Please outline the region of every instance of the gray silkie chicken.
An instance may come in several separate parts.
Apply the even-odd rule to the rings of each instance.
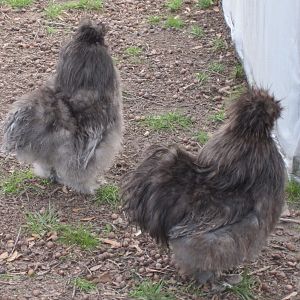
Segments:
[[[122,102],[119,76],[104,41],[106,30],[104,24],[86,21],[81,24],[71,40],[61,49],[55,76],[49,80],[41,87],[23,96],[14,103],[5,123],[4,128],[4,151],[15,153],[19,161],[33,164],[35,173],[39,176],[53,179],[81,193],[93,193],[97,186],[96,177],[110,167],[115,156],[120,150],[121,146],[123,122],[122,117]]]
[[[265,91],[253,89],[243,94],[229,109],[229,117],[222,128],[213,136],[203,148],[198,156],[193,156],[176,146],[165,147],[161,146],[153,146],[148,151],[148,156],[124,179],[123,190],[124,209],[131,223],[138,225],[153,238],[160,243],[169,245],[173,250],[176,263],[182,271],[191,276],[201,284],[214,279],[222,272],[239,265],[255,257],[266,242],[268,236],[278,220],[281,213],[284,201],[285,166],[282,158],[271,136],[271,132],[275,122],[280,115],[281,105]]]

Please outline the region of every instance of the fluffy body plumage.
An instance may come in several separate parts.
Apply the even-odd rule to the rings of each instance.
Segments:
[[[105,28],[101,23],[95,24],[87,20],[79,28],[69,43],[61,50],[56,75],[41,87],[17,100],[9,114],[4,127],[4,149],[8,152],[15,152],[18,160],[33,164],[36,174],[42,177],[53,177],[58,181],[80,192],[91,194],[96,186],[96,175],[110,166],[114,157],[120,149],[122,134],[122,105],[119,76],[104,42]]]
[[[271,136],[271,131],[275,121],[280,116],[281,106],[264,91],[251,90],[244,94],[229,110],[229,119],[224,125],[208,142],[201,151],[197,158],[175,146],[167,147],[155,146],[149,149],[149,155],[128,177],[123,186],[124,207],[132,223],[137,224],[159,242],[169,244],[174,252],[176,261],[180,268],[202,283],[212,278],[217,274],[238,265],[255,256],[265,243],[268,235],[273,228],[280,215],[284,201],[284,184],[285,178],[284,163]]]

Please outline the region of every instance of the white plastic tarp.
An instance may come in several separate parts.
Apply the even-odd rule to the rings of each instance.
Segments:
[[[277,122],[276,134],[283,152],[286,158],[288,171],[296,174],[300,179],[300,169],[299,165],[300,159],[300,0],[223,0],[223,8],[225,19],[231,30],[231,34],[238,53],[243,63],[248,80],[250,84],[268,89],[276,98],[282,100],[282,104],[284,108],[281,119]]]

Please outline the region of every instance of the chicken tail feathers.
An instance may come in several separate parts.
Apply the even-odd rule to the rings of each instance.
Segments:
[[[130,222],[138,225],[152,237],[163,244],[167,244],[170,229],[184,219],[188,211],[191,187],[195,173],[193,165],[194,158],[189,154],[176,146],[167,147],[157,146],[152,146],[148,151],[148,156],[137,168],[129,174],[122,187],[122,198],[124,202],[124,209],[128,216]]]

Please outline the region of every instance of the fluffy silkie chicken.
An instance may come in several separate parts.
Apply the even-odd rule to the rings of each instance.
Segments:
[[[176,263],[181,270],[201,283],[214,280],[220,273],[255,257],[263,246],[270,232],[274,227],[280,216],[284,201],[285,168],[283,160],[271,136],[271,132],[276,120],[280,115],[281,105],[265,91],[251,88],[230,106],[228,119],[223,126],[208,142],[197,157],[193,156],[176,146],[165,147],[161,146],[154,146],[149,149],[148,157],[129,175],[123,186],[123,194],[124,208],[131,222],[138,225],[158,242],[169,245],[173,250]]]
[[[88,20],[81,24],[71,40],[61,50],[55,76],[39,88],[17,100],[8,115],[4,128],[4,149],[8,152],[16,153],[17,159],[23,162],[33,164],[35,173],[42,177],[49,177],[82,193],[93,193],[97,185],[96,180],[97,175],[103,174],[104,170],[111,166],[114,157],[120,149],[121,145],[123,123],[122,118],[122,102],[120,88],[120,79],[104,40],[106,29],[103,23],[95,23]]]

